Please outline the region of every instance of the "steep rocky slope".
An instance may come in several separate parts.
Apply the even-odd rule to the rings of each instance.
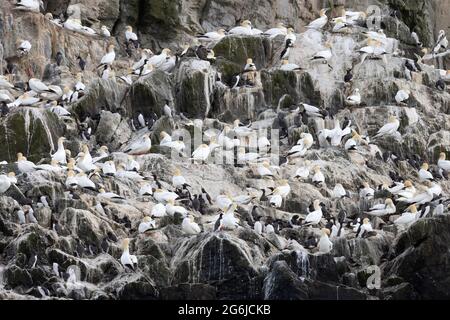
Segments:
[[[83,24],[98,29],[103,25],[109,26],[115,38],[87,36],[55,26],[40,14],[14,10],[11,0],[0,8],[0,63],[4,69],[7,59],[15,55],[16,39],[30,39],[34,45],[31,53],[17,62],[16,84],[34,77],[62,87],[75,84],[73,76],[79,71],[75,58],[81,54],[88,66],[83,76],[88,88],[84,97],[68,107],[73,117],[62,119],[47,111],[32,107],[20,107],[0,119],[0,159],[10,163],[1,167],[2,172],[17,171],[18,183],[0,196],[0,299],[66,298],[75,299],[419,299],[448,298],[450,286],[449,271],[450,219],[449,214],[421,219],[404,231],[375,217],[372,223],[382,225],[366,237],[360,238],[348,227],[346,237],[333,239],[333,250],[327,254],[304,248],[311,237],[320,237],[320,229],[311,227],[291,228],[287,222],[296,214],[304,217],[313,200],[320,199],[334,216],[345,209],[349,220],[359,217],[369,206],[382,202],[389,194],[380,191],[370,202],[359,200],[359,188],[364,181],[375,187],[393,183],[389,173],[394,172],[424,190],[410,159],[430,162],[434,173],[440,152],[450,155],[450,94],[434,88],[440,74],[433,66],[422,64],[422,73],[414,73],[412,81],[407,79],[403,57],[389,54],[387,64],[371,59],[360,65],[358,50],[365,39],[359,27],[349,34],[321,33],[303,28],[328,1],[297,0],[221,1],[99,0],[57,1],[47,0],[44,7],[56,16],[65,14],[69,4],[80,3]],[[277,186],[277,180],[259,178],[247,167],[213,164],[194,164],[186,159],[172,159],[169,151],[158,146],[161,130],[173,135],[194,131],[192,121],[179,117],[180,112],[190,119],[203,119],[204,130],[213,127],[220,130],[237,118],[252,121],[253,128],[279,129],[281,113],[288,126],[288,136],[280,141],[280,152],[285,155],[303,132],[311,132],[316,142],[303,159],[321,167],[327,182],[318,188],[308,180],[293,179],[298,165],[282,166],[277,178],[288,178],[292,191],[280,209],[275,209],[257,201],[237,209],[242,226],[233,231],[212,231],[219,208],[210,206],[206,215],[194,214],[204,232],[189,237],[180,230],[180,216],[157,218],[157,228],[140,235],[138,225],[157,203],[153,198],[139,195],[139,184],[131,179],[103,176],[98,184],[124,197],[127,201],[100,200],[95,191],[75,190],[72,197],[67,196],[64,175],[43,171],[20,175],[14,162],[17,152],[23,152],[31,161],[48,163],[60,135],[67,138],[66,148],[75,156],[85,142],[93,150],[105,144],[112,153],[108,159],[126,161],[123,151],[130,140],[143,135],[148,129],[132,130],[129,119],[141,113],[146,117],[155,112],[159,118],[151,130],[152,153],[136,157],[142,175],[151,181],[156,173],[164,188],[172,189],[171,181],[175,168],[179,168],[196,195],[204,188],[214,198],[221,194],[241,195],[249,188],[259,190]],[[171,74],[157,70],[128,86],[114,79],[99,79],[95,70],[109,43],[115,42],[119,56],[114,65],[118,75],[130,65],[125,51],[123,29],[129,23],[137,29],[142,45],[156,52],[165,47],[177,50],[199,33],[222,27],[229,28],[245,17],[264,30],[282,20],[296,28],[297,40],[289,61],[304,67],[302,72],[279,71],[283,39],[259,37],[226,37],[213,46],[217,59],[213,64],[193,58],[183,58]],[[446,27],[449,9],[446,1],[423,1],[423,7],[413,6],[412,1],[376,1],[383,13],[383,23],[393,49],[400,48],[408,58],[419,52],[411,38],[410,28],[415,29],[426,45],[431,45],[439,29]],[[391,114],[399,117],[401,138],[383,137],[375,141],[384,154],[396,153],[398,160],[375,158],[366,147],[355,153],[317,143],[319,130],[335,126],[331,116],[342,121],[350,119],[359,133],[373,137]],[[259,70],[256,86],[231,89],[217,79],[218,74],[225,83],[244,66],[250,56]],[[286,109],[301,102],[319,106],[329,114],[328,119],[297,119]],[[121,239],[131,238],[130,251],[138,257],[138,270],[132,273],[120,264]],[[284,225],[280,232],[259,235],[252,229],[257,215]],[[309,62],[309,58],[324,47],[326,41],[332,44],[334,57],[330,61],[331,69],[325,64]],[[32,199],[37,223],[19,224],[17,209]],[[344,100],[355,87],[361,90],[363,105],[346,108]],[[375,265],[381,269],[381,289],[366,287]],[[410,89],[411,98],[406,105],[397,105],[394,98],[399,89]],[[333,199],[332,190],[338,182],[351,193],[349,198]],[[83,142],[79,128],[83,122],[92,128],[92,139]],[[176,115],[172,120],[162,114],[161,108],[168,100]],[[354,78],[350,88],[342,82],[346,71],[353,67]],[[346,1],[346,6],[362,10],[368,6],[363,1]],[[445,200],[450,192],[450,182],[439,178]],[[77,280],[74,284],[66,280],[70,269],[76,270]],[[59,67],[54,63],[57,52],[64,54],[64,63]],[[56,262],[64,276],[56,276],[52,268]],[[47,196],[49,207],[39,204],[41,195]],[[404,207],[398,206],[395,217],[403,212]],[[398,10],[397,19],[391,16],[392,10]],[[57,233],[52,227],[57,220]]]

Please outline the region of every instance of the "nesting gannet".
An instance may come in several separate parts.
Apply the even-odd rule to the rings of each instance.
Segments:
[[[174,174],[172,178],[172,184],[174,188],[179,189],[183,189],[188,186],[189,186],[186,181],[186,180],[181,174],[181,172],[179,168],[177,168],[174,170]]]
[[[330,252],[333,248],[333,243],[329,240],[330,230],[328,229],[325,228],[321,229],[321,235],[320,239],[318,243],[318,248],[320,253],[326,254]]]
[[[99,190],[99,194],[96,196],[101,199],[114,200],[125,200],[125,198],[113,192],[106,192],[104,188],[100,188]]]
[[[325,63],[328,64],[329,68],[332,69],[331,65],[329,65],[329,59],[331,59],[333,55],[332,51],[332,47],[331,43],[326,43],[325,46],[327,49],[318,52],[309,60],[322,61],[325,65]]]
[[[447,50],[448,44],[448,40],[446,34],[444,30],[440,30],[439,33],[438,38],[434,46],[433,53],[435,54],[439,53],[440,50]]]
[[[300,112],[307,115],[308,117],[317,118],[322,118],[324,117],[323,112],[322,110],[314,106],[304,103],[300,103],[299,106],[299,112]]]
[[[324,183],[325,182],[325,178],[321,170],[320,166],[316,166],[313,168],[314,174],[312,178],[312,182],[316,185],[318,186]]]
[[[413,198],[416,193],[416,189],[415,188],[410,180],[408,180],[404,182],[404,189],[398,192],[398,196],[401,197],[397,200],[400,201],[404,201],[405,199],[409,199]]]
[[[396,212],[396,207],[393,202],[392,199],[387,198],[384,204],[382,204],[376,205],[371,208],[370,208],[368,212],[365,212],[369,215],[374,216],[383,216],[393,214]]]
[[[124,168],[128,171],[132,171],[139,172],[140,170],[140,164],[136,161],[132,155],[130,155],[127,157],[127,161],[125,164],[126,167]]]
[[[56,160],[59,163],[63,164],[67,164],[66,154],[64,146],[64,141],[67,139],[64,137],[60,137],[58,140],[58,148],[56,152],[52,155],[51,156],[52,160]]]
[[[368,218],[364,218],[366,219],[363,219],[363,225],[362,223],[359,227],[358,225],[359,232],[357,233],[356,237],[360,238],[364,236],[364,234],[368,233],[373,231],[373,228]]]
[[[290,158],[302,157],[305,156],[306,152],[311,148],[314,142],[313,139],[312,135],[308,133],[303,133],[299,136],[302,138],[297,141],[297,144],[290,149],[287,155]]]
[[[275,28],[268,29],[268,30],[263,33],[263,35],[268,36],[270,37],[268,38],[274,38],[279,35],[284,35],[285,37],[287,33],[287,29],[284,24],[285,23],[279,22]]]
[[[153,52],[149,49],[143,49],[141,52],[141,59],[135,63],[133,64],[132,69],[134,71],[141,69],[144,65],[146,65],[149,59],[153,56]]]
[[[149,196],[153,195],[153,188],[151,184],[152,183],[145,182],[147,181],[142,181],[141,184],[139,191],[139,195],[142,196]]]
[[[238,163],[242,164],[245,163],[253,163],[257,161],[260,157],[259,153],[251,152],[246,153],[245,147],[240,147],[238,148],[237,157]]]
[[[285,37],[285,42],[286,44],[289,39],[292,44],[296,44],[295,43],[297,39],[296,35],[295,34],[295,30],[292,28],[288,28],[287,31],[287,33]]]
[[[368,200],[373,199],[374,195],[375,192],[373,188],[370,187],[368,183],[364,181],[362,184],[363,186],[364,187],[360,189],[360,191],[359,195],[361,199],[365,199]]]
[[[147,63],[148,65],[152,65],[156,68],[158,68],[169,58],[171,54],[171,50],[167,48],[164,48],[159,55],[154,55],[150,58],[149,58]]]
[[[338,17],[333,19],[332,21],[334,24],[332,31],[333,32],[335,33],[346,32],[351,25],[352,24],[347,23],[346,17],[344,16],[340,17]]]
[[[199,39],[202,40],[215,41],[219,41],[223,38],[225,37],[226,30],[221,28],[216,31],[208,32],[203,35],[198,36]]]
[[[348,139],[344,146],[345,150],[350,151],[356,151],[359,144],[361,143],[365,143],[365,141],[356,131],[352,130],[352,138]]]
[[[238,227],[239,220],[234,216],[234,213],[237,207],[237,206],[234,202],[226,211],[224,207],[224,212],[225,212],[222,217],[221,223],[219,228],[220,230],[227,229],[234,229]]]
[[[440,169],[448,172],[449,170],[450,172],[450,161],[448,160],[446,160],[446,153],[442,152],[443,153],[440,153],[439,159],[437,164]]]
[[[328,18],[326,14],[327,10],[325,9],[321,9],[320,12],[320,17],[312,22],[305,28],[318,30],[323,28],[327,23],[328,22]]]
[[[7,77],[6,76],[0,75],[0,89],[13,89],[14,87],[14,85],[10,83]]]
[[[108,150],[109,152],[109,150],[107,146],[103,145],[97,151],[97,156],[93,158],[92,159],[92,163],[96,163],[109,156]]]
[[[200,227],[199,226],[194,220],[192,216],[188,216],[184,218],[181,225],[181,228],[184,233],[188,235],[196,235],[200,233],[201,231]]]
[[[383,127],[379,129],[378,133],[374,136],[374,138],[388,135],[393,135],[397,133],[400,125],[400,121],[394,116],[390,116],[388,119],[388,123],[383,126]]]
[[[243,137],[247,137],[254,134],[253,130],[248,127],[240,125],[242,124],[239,119],[236,119],[233,124],[233,131],[237,136],[241,138]]]
[[[409,198],[402,198],[398,200],[400,201],[409,204],[411,204],[422,205],[432,201],[435,196],[435,192],[430,182],[429,181],[425,181],[425,183],[429,183],[428,186],[424,192],[416,194],[413,197]]]
[[[48,86],[44,84],[41,80],[35,78],[31,78],[28,82],[30,89],[37,93],[51,92],[51,91]]]
[[[166,216],[166,206],[162,203],[158,203],[152,207],[151,214],[154,217],[158,217],[158,218]]]
[[[170,216],[174,216],[177,213],[181,215],[182,217],[186,217],[188,213],[188,210],[185,208],[184,207],[175,205],[174,201],[173,199],[169,199],[166,204],[165,209],[166,207],[166,213],[170,215]]]
[[[398,104],[402,104],[409,99],[410,95],[410,91],[408,90],[403,90],[403,89],[398,91],[395,97],[395,99]]]
[[[145,154],[149,152],[151,148],[151,140],[149,136],[149,134],[145,134],[138,140],[132,143],[126,148],[125,153],[127,153],[131,155],[141,155]]]
[[[313,205],[314,211],[308,213],[308,214],[305,219],[305,224],[311,225],[315,225],[319,224],[322,218],[323,214],[322,209],[320,205],[320,201],[318,200],[314,200]]]
[[[19,55],[24,55],[29,53],[32,47],[31,43],[29,41],[25,40],[18,40],[17,43],[17,50],[19,53]]]
[[[336,184],[333,190],[333,197],[336,198],[342,198],[348,195],[345,189],[342,185],[343,184],[337,183],[339,184]]]
[[[102,25],[101,29],[101,33],[100,34],[105,37],[110,37],[111,35],[110,31],[108,29],[105,25]]]
[[[216,205],[221,209],[223,209],[224,212],[228,210],[228,209],[233,203],[232,198],[230,195],[226,194],[227,195],[218,195],[215,200]]]
[[[139,225],[138,228],[138,232],[140,233],[144,233],[149,230],[155,229],[156,227],[156,222],[150,217],[149,216],[145,216],[143,220]]]
[[[103,174],[107,176],[114,176],[117,172],[116,167],[114,161],[106,161],[101,167]]]
[[[241,25],[233,28],[230,30],[228,32],[229,35],[253,35],[252,28],[252,24],[249,20],[245,20],[243,21],[242,21]]]
[[[205,162],[208,158],[210,154],[210,150],[209,146],[205,144],[201,144],[192,154],[192,160],[197,161]]]
[[[305,180],[306,179],[309,177],[310,173],[309,167],[310,163],[310,161],[306,160],[303,166],[298,168],[296,171],[294,178],[301,179]]]
[[[75,91],[81,92],[79,91],[84,91],[86,87],[84,83],[82,81],[82,73],[77,73],[76,78]]]
[[[274,175],[270,169],[270,163],[266,161],[265,160],[262,164],[258,164],[256,168],[256,169],[258,176],[263,177],[274,177]]]
[[[24,157],[22,153],[18,153],[17,156],[17,163],[19,171],[23,173],[26,173],[34,171],[38,169],[36,165],[32,162],[27,160],[26,157]]]
[[[302,68],[296,64],[292,63],[291,62],[290,64],[288,60],[282,60],[282,65],[280,66],[280,70],[285,71],[298,71],[302,70]]]
[[[153,194],[154,199],[162,203],[166,203],[170,200],[176,201],[175,200],[179,197],[176,193],[161,189],[156,189]]]
[[[356,106],[361,104],[361,98],[360,91],[357,87],[353,92],[354,93],[346,98],[346,103],[349,105],[353,106],[357,105]]]
[[[133,255],[130,255],[129,248],[129,244],[130,240],[127,238],[123,240],[122,247],[123,252],[120,259],[121,263],[125,268],[129,268],[133,270],[135,270],[137,266],[137,257]]]
[[[111,43],[108,47],[107,55],[106,53],[102,58],[98,67],[104,66],[106,65],[110,66],[114,62],[116,55],[114,49],[115,46],[112,44]]]
[[[137,35],[133,31],[133,30],[131,26],[128,26],[126,27],[125,36],[127,43],[131,43],[136,47],[134,48],[138,48],[139,44]]]
[[[94,170],[97,169],[97,166],[92,163],[92,158],[90,159],[89,160],[90,156],[83,152],[79,152],[79,157],[77,161],[77,165],[82,171],[89,172]]]
[[[416,220],[418,216],[416,204],[415,206],[414,204],[409,207],[408,208],[409,211],[404,212],[401,217],[400,217],[394,221],[394,224],[403,226],[404,227],[405,227],[416,221]]]
[[[72,90],[67,86],[66,85],[63,89],[63,93],[62,100],[63,102],[72,103],[77,101],[78,99],[79,94],[78,91],[74,91]]]

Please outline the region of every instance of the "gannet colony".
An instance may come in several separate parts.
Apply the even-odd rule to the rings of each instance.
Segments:
[[[363,1],[263,0],[255,1],[83,0],[75,1],[35,0],[2,0],[0,14],[0,299],[152,299],[381,300],[450,298],[450,93],[450,50],[448,40],[450,6],[447,1],[371,0]]]

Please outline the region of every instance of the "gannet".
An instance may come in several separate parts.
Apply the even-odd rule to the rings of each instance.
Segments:
[[[51,22],[52,23],[60,27],[62,27],[63,26],[61,22],[61,19],[54,19],[53,15],[51,14],[53,13],[48,12],[45,14],[45,18]]]
[[[319,224],[321,220],[323,215],[321,206],[320,205],[320,201],[318,200],[314,200],[313,205],[314,211],[313,211],[309,213],[308,214],[305,219],[305,224],[311,225],[315,225]]]
[[[80,152],[79,155],[79,157],[77,161],[77,165],[82,171],[89,172],[94,170],[97,169],[97,166],[92,163],[92,158],[90,161],[89,158],[91,156],[86,155],[84,152]]]
[[[328,229],[325,228],[321,229],[321,235],[320,239],[318,243],[318,248],[320,253],[326,254],[330,252],[333,248],[333,244],[330,240],[328,236],[330,235],[330,230]]]
[[[52,155],[51,156],[52,160],[56,160],[59,163],[63,164],[67,164],[66,154],[64,146],[64,141],[66,141],[66,138],[64,137],[60,137],[58,140],[58,148],[56,152]]]
[[[299,112],[300,112],[307,115],[308,117],[312,117],[315,118],[315,117],[319,118],[323,118],[325,116],[322,114],[322,110],[314,106],[304,103],[300,103],[299,106]]]
[[[417,217],[418,217],[417,212],[417,208],[414,204],[409,207],[408,208],[409,211],[404,212],[401,217],[400,217],[394,221],[395,226],[396,225],[399,225],[403,227],[405,227],[416,221]]]
[[[42,8],[43,11],[44,9],[44,4],[42,0],[18,0],[15,6],[19,8],[26,9],[31,11],[40,12],[40,8]]]
[[[41,80],[35,78],[31,78],[28,82],[30,89],[37,93],[51,92],[51,91],[48,86],[44,84]]]
[[[255,233],[259,234],[257,235],[262,235],[263,229],[263,222],[260,221],[260,217],[259,217],[257,218],[256,219],[256,220],[254,224],[254,229]]]
[[[281,195],[281,190],[276,188],[273,192],[271,196],[269,198],[269,202],[271,206],[277,208],[281,207],[283,198]]]
[[[438,163],[437,163],[439,168],[445,171],[450,171],[450,161],[448,160],[446,160],[446,153],[442,152],[439,157]]]
[[[253,163],[257,161],[260,157],[259,153],[251,152],[246,153],[245,147],[240,147],[238,148],[237,157],[238,163],[242,164],[245,163]]]
[[[268,234],[275,233],[275,230],[272,224],[270,224],[270,223],[266,225],[264,229],[264,233]]]
[[[77,101],[79,95],[77,91],[75,91],[71,90],[68,86],[65,86],[63,90],[62,102],[63,101],[68,103],[72,103]]]
[[[75,180],[77,185],[83,188],[94,190],[96,190],[97,189],[94,182],[92,182],[89,178],[84,172],[80,172],[75,176]]]
[[[290,158],[302,157],[305,156],[306,152],[311,148],[314,142],[312,135],[308,133],[302,133],[300,136],[301,139],[298,140],[296,145],[292,147],[289,151],[287,155]]]
[[[279,35],[283,35],[286,36],[287,34],[287,29],[283,23],[281,22],[279,22],[275,28],[272,28],[264,32],[263,35],[268,36],[272,39]]]
[[[153,56],[153,52],[149,49],[143,49],[141,52],[141,59],[135,63],[133,64],[132,69],[134,71],[141,69],[144,65],[146,65],[149,59]]]
[[[134,33],[131,26],[128,26],[126,27],[125,36],[127,43],[128,43],[132,42],[136,49],[137,47],[138,49],[138,38],[136,34],[137,33]]]
[[[365,199],[368,200],[373,199],[374,195],[375,192],[373,188],[370,187],[368,183],[364,181],[362,184],[363,186],[364,187],[360,189],[360,191],[359,195],[361,199]]]
[[[364,142],[364,140],[362,138],[356,131],[352,130],[352,138],[348,139],[344,146],[345,150],[350,151],[355,151],[357,150],[357,146],[362,142]]]
[[[52,159],[50,164],[41,164],[36,166],[37,169],[44,170],[48,172],[62,173],[63,172],[63,168],[60,167],[58,161],[54,159]]]
[[[176,214],[174,213],[179,213],[182,217],[186,217],[188,213],[188,210],[181,206],[176,206],[173,199],[169,199],[166,204],[165,209],[166,207],[166,213],[170,215],[170,216],[174,216]]]
[[[11,184],[17,184],[18,181],[17,180],[15,172],[9,172],[7,175],[8,179],[10,180]]]
[[[241,24],[240,26],[235,27],[228,31],[228,34],[231,35],[253,35],[252,29],[252,25],[250,21],[248,20],[244,20]]]
[[[216,31],[208,32],[203,35],[197,37],[201,40],[215,41],[219,41],[223,38],[225,37],[225,29],[219,29]]]
[[[100,63],[98,67],[100,67],[106,65],[110,66],[114,62],[116,55],[114,49],[115,46],[112,44],[111,43],[108,47],[108,52],[102,58]]]
[[[165,62],[167,58],[169,58],[171,54],[171,50],[165,47],[159,55],[155,55],[148,59],[148,60],[147,64],[152,65],[156,68],[158,68]]]
[[[30,161],[27,160],[26,157],[24,157],[22,153],[18,153],[17,156],[17,163],[19,171],[23,173],[26,173],[34,171],[38,169],[34,163]]]
[[[448,40],[446,36],[446,34],[444,30],[440,30],[439,33],[438,38],[434,47],[433,52],[435,54],[437,54],[441,49],[443,50],[447,50],[448,44]]]
[[[237,206],[234,202],[226,211],[224,207],[224,212],[225,212],[222,217],[221,224],[219,229],[221,230],[226,229],[234,229],[238,227],[239,220],[234,216],[234,213],[237,207]]]
[[[76,78],[75,91],[84,91],[86,87],[84,83],[82,81],[82,73],[77,73]]]
[[[205,162],[208,158],[210,153],[210,149],[208,145],[204,144],[201,144],[192,154],[192,160],[197,161]]]
[[[326,43],[325,46],[327,49],[318,52],[309,60],[318,60],[323,62],[324,63],[328,63],[328,65],[331,69],[333,68],[329,65],[329,61],[328,60],[332,58],[333,54],[332,51],[332,47],[331,43]]]
[[[125,151],[125,153],[127,153],[131,155],[141,155],[145,154],[149,152],[151,148],[151,140],[149,136],[149,134],[145,134],[138,140],[130,144]]]
[[[0,89],[13,89],[14,87],[14,85],[13,85],[9,82],[7,77],[2,75],[0,75]]]
[[[166,216],[166,207],[164,204],[160,203],[154,205],[152,209],[151,214],[154,217],[162,217]]]
[[[140,164],[136,161],[132,155],[130,155],[127,157],[126,168],[124,168],[128,171],[132,171],[139,172],[140,170]]]
[[[272,177],[274,176],[271,170],[270,169],[270,163],[266,161],[265,160],[262,164],[258,164],[256,170],[258,174],[258,176],[263,177]]]
[[[217,141],[219,145],[221,145],[222,148],[226,150],[230,150],[234,148],[236,145],[233,139],[232,139],[227,136],[232,130],[229,125],[225,125],[223,130],[219,135]]]
[[[305,28],[318,30],[323,28],[327,23],[328,22],[328,18],[326,14],[327,10],[325,9],[321,9],[320,12],[320,18],[317,19],[311,22],[307,27]]]
[[[238,137],[247,137],[253,134],[254,134],[253,130],[245,126],[241,126],[240,127],[241,123],[239,119],[236,119],[233,124],[234,124],[233,131]]]
[[[139,224],[138,228],[138,232],[140,233],[144,233],[149,230],[155,229],[156,227],[156,223],[151,217],[147,216],[146,215],[143,219],[143,221]]]
[[[166,203],[170,200],[176,201],[175,200],[179,197],[176,193],[161,189],[156,189],[153,194],[154,199],[162,203]]]
[[[321,170],[320,166],[315,166],[313,170],[314,172],[314,174],[312,178],[312,182],[316,185],[320,185],[324,183],[325,182],[325,178]]]
[[[290,64],[288,60],[282,60],[282,65],[280,66],[280,70],[285,71],[299,71],[303,69],[296,64],[292,63],[291,62]]]
[[[401,104],[408,100],[410,96],[410,91],[408,90],[399,90],[396,95],[395,98],[396,102],[399,104]]]
[[[145,181],[142,181],[141,184],[139,191],[139,195],[142,196],[149,196],[153,195],[153,189],[151,184]]]
[[[301,179],[305,180],[306,179],[309,177],[310,173],[309,167],[310,163],[310,161],[306,160],[303,166],[298,168],[296,171],[294,178]]]
[[[129,268],[133,270],[137,267],[137,257],[133,255],[130,255],[129,248],[129,244],[130,240],[127,238],[123,240],[122,247],[123,252],[120,259],[121,263],[125,268]]]
[[[32,47],[31,43],[27,40],[18,40],[17,43],[17,50],[19,53],[19,55],[24,55],[29,53]]]
[[[114,161],[106,161],[101,167],[103,174],[109,176],[114,176],[117,172],[116,167]]]
[[[410,180],[408,180],[404,182],[404,189],[397,193],[400,198],[399,197],[398,201],[404,201],[405,199],[409,199],[413,198],[416,193],[416,189],[415,188]]]
[[[361,104],[361,96],[359,92],[360,91],[357,87],[353,92],[354,93],[346,98],[346,103],[349,105],[353,106],[357,105],[356,106]]]
[[[192,216],[188,216],[184,218],[181,225],[181,228],[184,233],[188,235],[196,235],[200,233],[202,231],[201,230],[198,224],[194,222]]]
[[[102,25],[101,30],[101,35],[105,37],[109,37],[111,36],[110,32],[106,26],[104,25]]]
[[[360,238],[364,236],[365,233],[368,233],[373,231],[373,228],[368,218],[364,218],[366,219],[363,219],[363,224],[360,225],[360,227],[358,226],[359,231],[356,236],[356,237]]]
[[[379,129],[378,133],[374,136],[374,138],[388,135],[393,135],[398,132],[397,130],[399,129],[400,123],[398,119],[394,116],[390,116],[388,119],[388,123],[383,126],[383,127]]]
[[[101,199],[116,200],[125,200],[125,198],[113,192],[106,192],[104,188],[100,188],[99,190],[99,194],[96,196]]]
[[[333,190],[333,197],[338,199],[347,196],[347,193],[345,189],[342,185],[343,184],[337,183],[339,184],[336,184]]]
[[[108,150],[109,152],[109,150],[107,146],[104,145],[100,147],[97,152],[98,153],[96,157],[92,158],[92,163],[95,163],[100,161],[105,158],[109,156]]]
[[[371,208],[370,208],[368,212],[365,212],[369,215],[374,216],[383,216],[393,214],[396,212],[396,207],[391,199],[387,198],[384,204],[382,204],[376,205]]]
[[[128,179],[133,181],[138,182],[142,181],[144,178],[138,173],[134,171],[127,171],[126,169],[126,165],[122,163],[119,163],[117,166],[117,171],[116,169],[115,177],[119,178]]]
[[[422,205],[432,201],[435,195],[435,194],[434,190],[430,187],[432,186],[430,182],[429,181],[425,181],[425,183],[429,183],[428,186],[424,192],[417,194],[416,194],[411,198],[403,198],[399,199],[399,201],[404,202],[408,204],[411,204]]]
[[[215,200],[216,205],[225,212],[227,211],[229,207],[233,204],[233,201],[231,200],[231,196],[227,194],[228,195],[218,195]]]
[[[174,174],[172,178],[172,186],[177,189],[183,189],[187,186],[189,186],[186,181],[186,180],[181,174],[181,172],[179,168],[177,168],[174,170]]]

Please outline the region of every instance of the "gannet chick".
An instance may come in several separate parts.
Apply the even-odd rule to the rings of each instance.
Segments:
[[[99,65],[98,68],[102,66],[108,65],[109,67],[114,62],[116,55],[114,49],[115,46],[112,44],[111,43],[108,47],[108,51],[106,55],[103,56]]]
[[[446,153],[442,152],[440,155],[438,162],[438,167],[443,170],[448,172],[449,170],[450,172],[450,161],[448,160],[446,160]]]
[[[281,64],[280,70],[287,71],[299,71],[303,69],[296,64],[292,63],[291,62],[290,64],[288,60],[282,60],[282,66]]]
[[[322,185],[325,181],[325,178],[321,170],[320,166],[315,166],[313,170],[314,172],[314,174],[312,178],[312,182],[317,186],[318,186]]]
[[[18,153],[17,156],[17,162],[18,168],[21,173],[26,173],[34,171],[38,169],[34,163],[30,161],[27,160],[26,157],[24,157],[22,153]]]
[[[365,199],[368,200],[373,199],[374,195],[375,192],[373,188],[370,187],[368,183],[364,181],[362,184],[363,186],[364,187],[360,189],[360,191],[359,195],[361,199]]]
[[[326,254],[330,252],[333,248],[333,244],[330,240],[328,236],[330,235],[330,230],[325,228],[324,228],[322,229],[321,230],[321,237],[318,243],[318,248],[320,253]]]
[[[320,12],[320,17],[317,19],[311,22],[306,28],[311,29],[319,30],[323,28],[327,23],[328,22],[328,18],[326,14],[327,10],[325,9],[321,9]]]
[[[353,94],[348,97],[347,96],[346,103],[349,105],[353,106],[357,106],[361,104],[361,96],[359,92],[360,91],[359,89],[355,89],[353,93]]]
[[[296,171],[294,178],[301,179],[305,180],[306,179],[309,177],[310,173],[309,167],[310,163],[310,161],[306,160],[303,166],[298,168]]]
[[[230,35],[253,35],[252,28],[252,24],[249,20],[245,20],[241,23],[241,25],[233,28],[227,33]]]
[[[409,207],[408,208],[409,211],[404,212],[401,217],[400,217],[394,221],[394,224],[397,225],[404,227],[406,227],[414,222],[415,222],[418,217],[417,210],[417,208],[415,204],[414,204]]]
[[[17,50],[20,56],[21,56],[25,55],[29,53],[32,47],[31,43],[29,41],[25,40],[18,40],[17,43]]]
[[[219,29],[216,31],[208,32],[203,35],[197,37],[201,40],[214,41],[219,41],[223,38],[225,37],[225,29]]]
[[[144,233],[149,230],[155,229],[156,227],[156,222],[150,217],[149,216],[145,216],[143,220],[139,225],[138,228],[138,232],[140,233]]]
[[[149,152],[151,148],[151,140],[149,136],[149,134],[145,134],[138,140],[130,144],[128,148],[124,152],[127,153],[131,155],[141,155],[145,154]]]
[[[323,215],[322,209],[320,205],[320,200],[314,200],[313,205],[314,211],[310,212],[306,217],[305,220],[305,224],[310,225],[316,225],[320,223]]]
[[[64,146],[64,141],[66,141],[66,138],[64,137],[60,137],[58,140],[58,148],[56,152],[51,156],[51,158],[59,163],[63,164],[67,164],[66,154]]]
[[[366,212],[368,215],[381,217],[382,216],[393,214],[396,212],[396,207],[393,202],[392,199],[387,198],[384,204],[382,204],[376,205],[371,208],[370,208],[368,212]]]
[[[397,104],[403,104],[409,99],[410,95],[410,91],[408,90],[399,90],[396,95],[395,98]]]
[[[373,228],[368,218],[364,218],[366,219],[363,219],[363,224],[359,226],[358,225],[359,232],[357,233],[357,237],[359,238],[363,237],[365,233],[368,233],[373,231]]]
[[[123,240],[122,247],[123,252],[120,259],[121,263],[125,268],[129,268],[134,271],[136,269],[137,265],[137,257],[133,255],[130,255],[129,248],[129,244],[130,240],[127,238]]]
[[[388,119],[388,123],[383,126],[383,127],[379,129],[378,133],[373,137],[375,138],[380,137],[388,135],[393,135],[397,133],[399,128],[400,124],[399,120],[394,116],[390,116]]]
[[[193,221],[195,220],[191,217],[193,216],[188,216],[183,219],[181,227],[183,232],[188,235],[196,235],[200,233],[202,231],[201,230],[198,224]]]
[[[100,34],[105,37],[109,37],[111,36],[110,32],[106,26],[104,25],[103,24],[101,28],[101,32]]]

